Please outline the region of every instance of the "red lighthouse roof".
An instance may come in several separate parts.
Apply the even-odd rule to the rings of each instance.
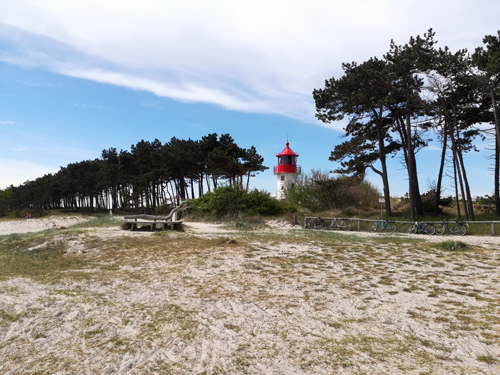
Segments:
[[[297,161],[297,157],[300,156],[294,152],[289,148],[289,144],[288,140],[287,140],[285,149],[280,153],[276,155],[278,158],[278,165],[274,166],[274,174],[288,174],[286,173],[295,174],[301,174],[301,167],[296,165]]]
[[[284,156],[299,156],[299,154],[294,153],[289,147],[289,143],[287,140],[285,149],[280,153],[276,155],[277,157]]]

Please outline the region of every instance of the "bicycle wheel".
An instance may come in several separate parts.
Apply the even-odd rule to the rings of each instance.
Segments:
[[[378,226],[377,222],[376,222],[372,224],[370,228],[371,232],[376,232],[378,230]]]
[[[320,230],[325,229],[326,224],[324,220],[320,219],[322,220],[317,220],[315,224],[315,229]]]
[[[453,233],[456,235],[462,235],[462,236],[466,234],[467,233],[467,229],[465,225],[461,224],[456,224],[453,228]]]
[[[444,224],[440,223],[439,223],[435,225],[435,233],[439,235],[443,235],[445,232],[446,228]]]
[[[424,223],[424,233],[429,235],[433,235],[435,232],[436,231],[434,226],[430,224],[426,223],[425,225]]]
[[[412,234],[416,234],[417,232],[417,226],[413,224],[409,226],[407,230],[407,233]]]
[[[350,231],[352,227],[352,225],[349,219],[345,219],[341,221],[340,226],[339,226],[341,230],[348,231]]]
[[[324,225],[322,229],[326,230],[330,230],[331,228],[331,224],[329,220],[324,220]]]
[[[333,219],[330,224],[329,227],[330,230],[334,230],[337,229],[338,225],[337,224],[336,219]]]
[[[396,232],[397,230],[397,225],[394,223],[387,223],[385,229],[388,232]]]

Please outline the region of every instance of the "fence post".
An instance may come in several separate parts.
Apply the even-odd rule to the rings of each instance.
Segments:
[[[357,230],[360,231],[361,231],[361,220],[358,220]]]
[[[294,221],[294,225],[297,225],[298,223],[297,219],[297,215],[295,214],[293,215]]]
[[[493,236],[496,235],[496,227],[495,223],[491,223],[491,233]]]

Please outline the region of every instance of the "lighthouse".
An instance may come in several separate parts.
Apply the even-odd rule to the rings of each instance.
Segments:
[[[287,138],[286,146],[283,151],[276,155],[278,159],[278,165],[274,166],[273,170],[275,175],[277,175],[277,188],[276,199],[284,199],[284,192],[288,187],[292,187],[296,181],[298,176],[301,172],[300,166],[297,166],[297,158],[299,155],[293,152],[289,147],[289,143]]]

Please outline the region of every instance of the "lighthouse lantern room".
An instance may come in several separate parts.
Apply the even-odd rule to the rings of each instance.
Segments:
[[[289,148],[289,144],[288,140],[287,140],[285,149],[280,153],[276,155],[278,159],[278,165],[274,166],[274,174],[277,175],[277,187],[278,189],[276,195],[276,199],[284,199],[284,191],[289,187],[293,186],[297,179],[297,177],[301,172],[301,167],[297,165],[297,158],[299,155],[295,153]]]

